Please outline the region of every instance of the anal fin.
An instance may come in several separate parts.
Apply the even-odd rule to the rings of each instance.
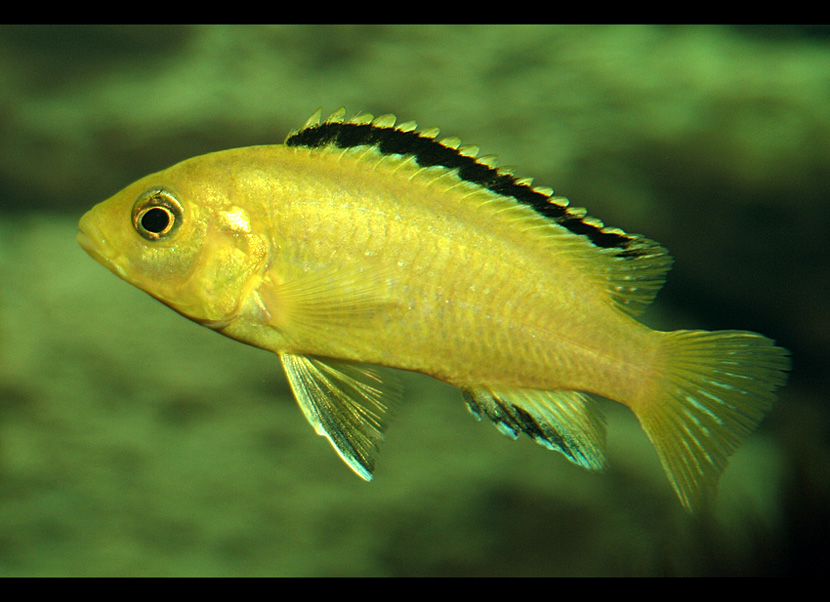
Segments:
[[[481,386],[463,392],[471,413],[480,420],[483,415],[490,419],[502,433],[515,439],[523,432],[544,447],[560,452],[573,463],[590,470],[602,470],[605,466],[605,423],[600,408],[590,397],[575,391],[544,391],[524,389],[497,389]]]
[[[389,410],[401,397],[402,388],[396,374],[379,367],[328,358],[313,357],[287,353],[280,356],[293,392],[304,414],[319,435],[326,436],[341,458],[364,480],[372,480],[375,462],[389,419]]]

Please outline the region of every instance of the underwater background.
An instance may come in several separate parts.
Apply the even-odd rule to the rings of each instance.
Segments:
[[[804,26],[211,26],[0,26],[0,576],[754,576],[823,574],[829,559],[830,455],[827,369],[830,365],[830,237],[830,29]],[[406,401],[391,426],[371,484],[357,478],[308,424],[291,396],[276,356],[232,341],[188,321],[100,267],[76,243],[77,220],[85,210],[146,174],[195,155],[238,146],[279,143],[321,105],[325,115],[338,109],[394,114],[499,155],[501,164],[554,189],[605,222],[663,243],[676,260],[665,287],[641,320],[653,328],[747,329],[762,332],[792,351],[794,369],[772,412],[729,462],[713,512],[690,517],[681,508],[644,433],[626,407],[607,401],[610,469],[591,474],[524,438],[512,441],[470,416],[456,390],[420,375],[407,376]]]

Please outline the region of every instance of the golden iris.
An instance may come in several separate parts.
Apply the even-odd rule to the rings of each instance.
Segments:
[[[143,194],[138,198],[133,207],[132,214],[133,225],[138,234],[150,241],[155,241],[165,239],[171,236],[179,226],[182,218],[182,207],[175,197],[168,191],[160,189],[154,189]]]

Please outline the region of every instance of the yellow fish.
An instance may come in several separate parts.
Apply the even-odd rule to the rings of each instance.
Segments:
[[[588,470],[604,468],[605,422],[592,392],[630,407],[647,433],[683,506],[691,511],[712,495],[728,458],[769,410],[789,368],[788,352],[761,335],[742,331],[654,331],[634,319],[656,296],[672,260],[658,243],[607,226],[546,189],[497,167],[494,160],[452,138],[437,140],[438,129],[417,130],[414,121],[395,125],[394,115],[345,117],[343,108],[321,123],[319,110],[281,145],[254,146],[198,156],[143,178],[84,214],[77,239],[86,251],[108,269],[190,319],[234,339],[278,354],[300,407],[318,434],[326,436],[346,463],[362,478],[371,480],[389,409],[402,393],[391,367],[423,373],[460,388],[473,415],[491,419],[502,432],[514,438],[523,433]]]

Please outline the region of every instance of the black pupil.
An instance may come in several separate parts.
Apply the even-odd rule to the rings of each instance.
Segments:
[[[151,208],[142,215],[141,220],[141,226],[147,231],[153,233],[159,233],[164,231],[168,226],[170,222],[170,216],[168,212],[160,208]]]

